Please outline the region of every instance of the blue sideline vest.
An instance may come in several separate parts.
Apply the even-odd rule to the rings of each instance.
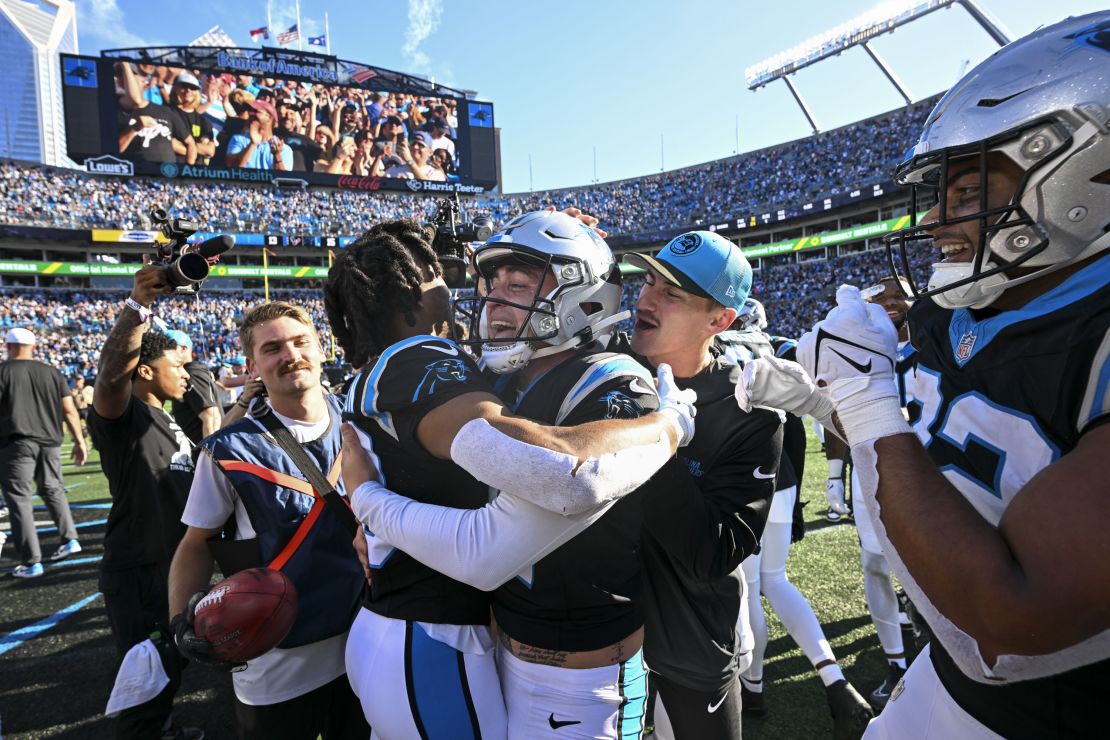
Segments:
[[[257,553],[251,552],[256,564],[280,570],[293,582],[299,596],[299,611],[294,627],[278,647],[289,648],[316,642],[347,631],[359,606],[366,580],[351,543],[352,538],[334,511],[315,492],[296,465],[258,422],[248,417],[208,437],[202,444],[232,485],[243,504],[256,535]],[[322,438],[301,445],[342,495],[346,496],[339,474],[341,408],[335,397],[327,397],[331,424]],[[225,542],[234,536],[234,516],[222,536]],[[234,545],[250,547],[249,542],[239,541]],[[237,570],[248,566],[245,562]]]

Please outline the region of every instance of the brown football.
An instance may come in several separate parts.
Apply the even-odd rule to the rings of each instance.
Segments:
[[[247,661],[258,657],[277,646],[288,634],[297,618],[298,598],[296,590],[289,578],[279,571],[266,568],[254,568],[239,572],[217,583],[197,605],[194,620],[195,634],[213,644],[212,657],[233,662]]]

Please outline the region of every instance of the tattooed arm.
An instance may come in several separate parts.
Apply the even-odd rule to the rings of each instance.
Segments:
[[[96,413],[104,419],[117,419],[125,412],[131,393],[131,380],[139,360],[142,336],[147,326],[137,311],[125,305],[105,342],[99,361],[98,372],[94,387],[93,404]],[[166,281],[163,268],[146,264],[135,275],[131,299],[148,309],[157,296],[172,291]]]

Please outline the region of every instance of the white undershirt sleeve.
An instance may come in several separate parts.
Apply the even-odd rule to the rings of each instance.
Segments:
[[[496,429],[483,418],[468,421],[456,434],[451,447],[451,459],[477,479],[497,490],[508,491],[545,510],[568,516],[586,514],[639,488],[672,457],[670,441],[663,434],[655,443],[627,448],[580,462],[577,457],[520,441]],[[520,470],[527,470],[527,485],[522,485]],[[505,465],[504,460],[513,460],[513,465]]]
[[[418,502],[386,489],[375,480],[360,485],[350,497],[354,514],[379,538],[403,551],[422,563],[454,579],[485,591],[491,591],[525,570],[585,529],[603,515],[616,499],[585,514],[566,516],[549,511],[509,493],[503,493],[480,509],[459,509]]]

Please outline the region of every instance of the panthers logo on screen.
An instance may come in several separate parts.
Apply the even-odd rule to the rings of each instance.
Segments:
[[[426,372],[417,390],[415,401],[433,395],[438,386],[442,384],[466,382],[468,375],[468,369],[465,363],[459,359],[442,359],[426,365]]]
[[[637,418],[643,415],[643,409],[641,405],[628,396],[618,391],[611,391],[598,401],[606,406],[605,419],[626,419]]]

